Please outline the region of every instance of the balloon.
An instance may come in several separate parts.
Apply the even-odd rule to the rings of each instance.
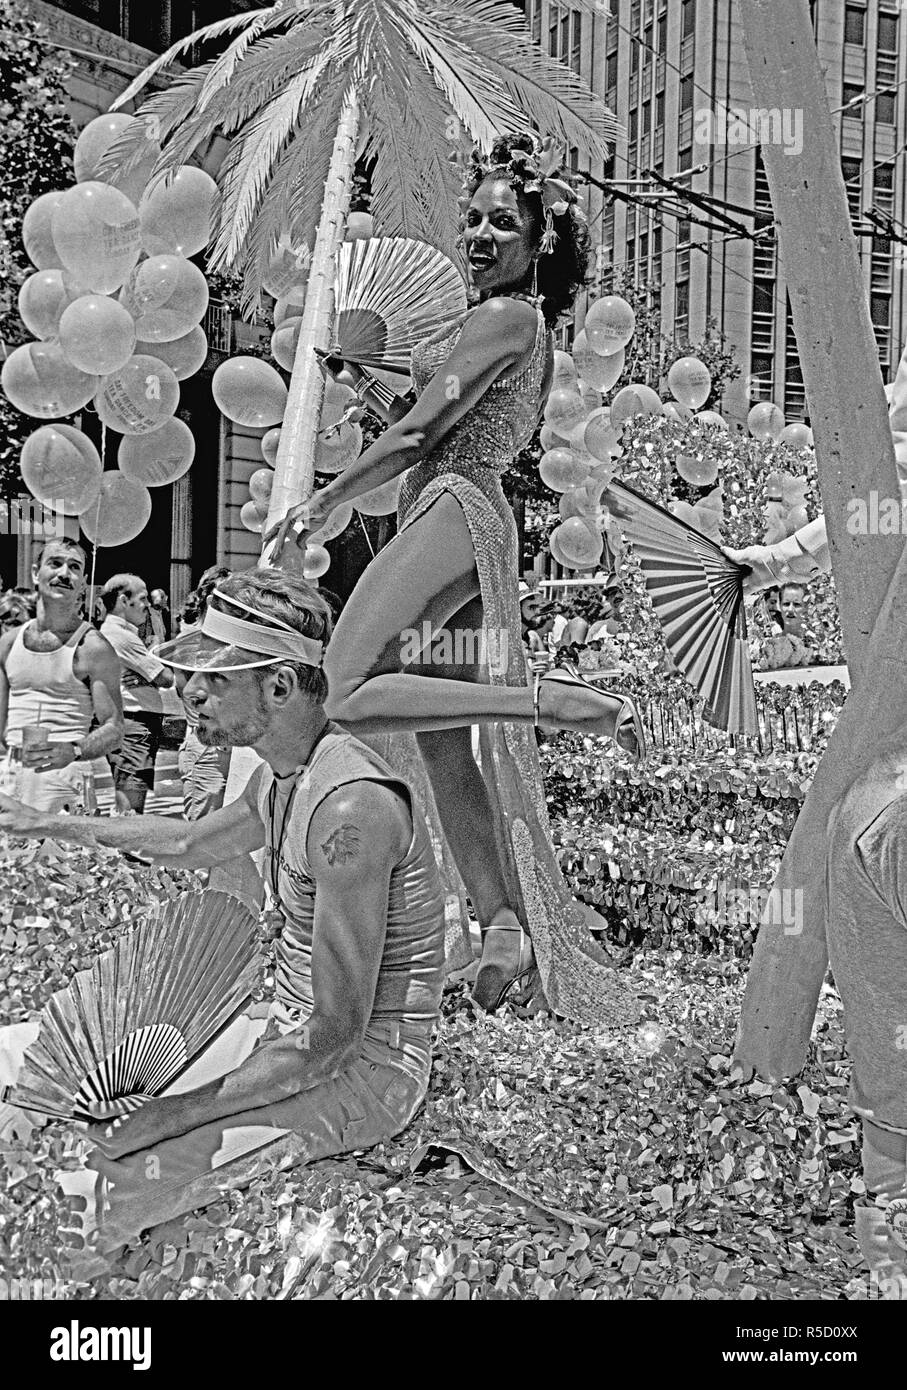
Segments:
[[[813,442],[812,430],[802,422],[795,422],[785,426],[779,437],[779,442],[785,444],[794,449],[800,449],[810,447]]]
[[[161,153],[161,145],[151,136],[150,125],[145,127],[144,149],[139,161],[129,170],[102,171],[102,164],[107,153],[125,133],[146,123],[132,116],[120,112],[103,114],[88,123],[81,132],[75,144],[73,155],[75,176],[78,183],[93,180],[101,180],[122,191],[133,203],[137,204],[154,170],[155,165]],[[132,159],[132,149],[124,159]]]
[[[18,298],[18,312],[27,329],[39,339],[46,340],[57,336],[62,311],[76,299],[87,293],[85,287],[77,284],[70,275],[56,267],[31,274],[21,286]]]
[[[603,403],[603,396],[602,392],[589,386],[585,382],[581,382],[581,395],[586,412],[591,412],[602,407]]]
[[[788,534],[792,534],[798,529],[808,523],[809,519],[806,508],[801,505],[792,509],[788,514],[786,518],[786,522]]]
[[[34,497],[65,515],[76,516],[95,500],[99,492],[103,469],[102,462],[94,445],[81,431],[64,424],[43,426],[29,436],[22,447],[20,465],[23,480]]]
[[[330,554],[323,545],[308,541],[306,548],[303,566],[303,575],[305,579],[310,581],[319,579],[330,568]]]
[[[225,361],[217,368],[212,379],[212,391],[216,405],[226,417],[237,424],[259,428],[266,428],[277,424],[282,420],[287,402],[287,388],[275,369],[257,357],[240,356]]]
[[[174,373],[164,362],[152,355],[138,354],[132,356],[122,368],[104,379],[94,399],[94,404],[100,418],[108,427],[126,435],[138,435],[152,432],[162,425],[167,418],[173,415],[179,402],[180,390]]]
[[[242,525],[251,531],[260,534],[262,530],[263,523],[263,519],[254,501],[251,499],[244,503],[240,510],[240,520]]]
[[[287,298],[279,298],[275,304],[273,312],[273,320],[276,328],[293,319],[302,317],[302,308]]]
[[[577,369],[574,364],[575,352],[575,343],[574,346],[574,357],[560,349],[554,349],[553,386],[566,386],[576,388]]]
[[[775,403],[770,401],[762,401],[753,406],[747,417],[747,426],[751,435],[756,439],[764,442],[769,440],[778,441],[785,425],[783,413]]]
[[[302,322],[302,318],[289,320],[275,330],[271,338],[271,354],[280,366],[288,372],[292,372],[299,338],[299,332]]]
[[[711,459],[700,459],[694,456],[679,454],[676,460],[677,471],[681,478],[692,485],[700,487],[709,485],[715,482],[718,474],[718,461]]]
[[[250,478],[248,484],[251,497],[257,504],[265,506],[269,503],[275,475],[269,468],[262,468],[255,471]]]
[[[544,411],[544,419],[552,428],[561,433],[568,432],[585,418],[586,412],[581,396],[576,389],[559,387],[552,390],[548,397]]]
[[[363,437],[361,426],[357,423],[347,421],[342,424],[338,431],[319,434],[316,445],[315,464],[316,472],[334,474],[341,472],[359,457],[362,449]]]
[[[673,363],[667,374],[667,380],[670,391],[677,401],[691,409],[698,409],[703,406],[712,389],[712,379],[710,371],[701,360],[693,356],[683,356]]]
[[[53,213],[63,196],[63,191],[55,191],[40,195],[30,204],[23,217],[21,234],[26,253],[34,265],[39,269],[60,268],[62,263],[53,238],[52,221]]]
[[[374,221],[370,214],[363,212],[351,212],[348,216],[344,240],[349,241],[371,238],[374,234]]]
[[[378,516],[390,514],[396,510],[399,481],[399,477],[394,477],[354,499],[353,506],[363,515]]]
[[[342,503],[331,512],[324,525],[317,533],[313,533],[309,538],[309,544],[315,544],[324,545],[338,536],[348,525],[352,517],[353,509],[353,503]]]
[[[195,374],[205,363],[208,353],[208,342],[204,331],[201,326],[196,326],[183,336],[167,342],[153,343],[137,339],[134,350],[138,353],[155,356],[168,365],[179,382]]]
[[[189,426],[179,419],[172,416],[159,428],[148,434],[124,437],[118,449],[118,466],[124,476],[149,488],[171,484],[188,472],[195,455],[195,439]]]
[[[583,483],[589,472],[588,465],[577,459],[575,454],[569,449],[558,448],[545,453],[539,463],[539,474],[545,485],[553,491],[564,492]]]
[[[693,418],[691,409],[687,406],[675,401],[669,401],[662,405],[661,412],[665,417],[675,423],[687,423]]]
[[[560,516],[565,519],[574,516],[583,516],[589,509],[589,498],[584,485],[571,488],[561,494],[558,506]]]
[[[614,427],[619,428],[636,415],[649,416],[660,413],[662,403],[656,392],[644,384],[631,383],[616,394],[611,404],[611,420]]]
[[[586,315],[584,329],[589,347],[602,356],[610,356],[626,346],[635,331],[635,314],[629,303],[620,296],[609,295],[594,301]]]
[[[132,273],[120,293],[120,302],[135,319],[137,336],[148,343],[169,342],[185,336],[197,325],[207,309],[209,297],[208,287],[204,275],[191,261],[177,255],[158,255],[141,262]]]
[[[86,405],[98,388],[98,377],[81,371],[68,362],[58,342],[38,342],[25,344],[15,349],[6,359],[0,377],[3,389],[10,402],[23,413],[40,418],[53,419],[71,415]]]
[[[618,435],[611,425],[610,408],[600,406],[585,423],[583,439],[584,447],[593,458],[602,463],[608,463],[619,441]]]
[[[349,387],[339,383],[328,377],[325,383],[325,388],[320,420],[320,427],[322,431],[338,423],[347,409],[356,399],[355,392]]]
[[[141,248],[138,218],[134,204],[119,190],[106,183],[90,181],[75,186],[63,194],[53,211],[52,218],[53,237],[62,265],[91,291],[107,294],[119,288],[137,262]]]
[[[578,569],[590,569],[596,565],[601,556],[604,544],[602,535],[595,527],[579,517],[575,516],[562,521],[552,533],[552,539],[570,567]]]
[[[562,435],[553,430],[550,425],[545,424],[541,428],[539,435],[540,444],[543,451],[548,451],[557,448],[563,448],[568,447],[569,441],[566,435]]]
[[[211,222],[218,191],[215,181],[201,169],[188,165],[181,165],[169,181],[159,179],[143,194],[138,212],[141,228],[141,242],[149,256],[171,253],[186,257],[195,255],[207,246],[211,232]]]
[[[700,424],[714,427],[725,431],[729,428],[726,420],[717,412],[713,410],[704,410],[694,415],[693,419]]]
[[[121,369],[132,355],[136,344],[135,325],[130,315],[119,303],[104,295],[87,295],[77,299],[64,310],[59,323],[59,342],[67,360],[82,371],[97,375],[107,375]]]
[[[625,354],[622,347],[608,357],[603,357],[590,347],[585,330],[581,330],[575,337],[572,352],[576,371],[584,383],[600,391],[610,391],[624,370]]]
[[[279,245],[272,256],[266,273],[262,279],[262,288],[276,300],[289,306],[302,306],[305,301],[306,287],[311,261],[311,254],[307,246],[296,248],[284,243]]]
[[[260,447],[263,458],[269,467],[274,468],[277,461],[277,454],[281,432],[279,427],[270,428],[260,441]]]
[[[143,529],[151,515],[152,499],[147,487],[129,479],[117,471],[103,473],[98,498],[80,514],[80,526],[87,539],[101,547],[108,547],[122,545],[135,538]]]

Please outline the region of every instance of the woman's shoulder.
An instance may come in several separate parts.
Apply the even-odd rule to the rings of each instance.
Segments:
[[[528,349],[534,343],[539,327],[539,311],[534,304],[525,299],[504,295],[496,295],[484,300],[470,312],[467,321],[475,331],[507,332],[508,336],[513,335],[515,344]]]

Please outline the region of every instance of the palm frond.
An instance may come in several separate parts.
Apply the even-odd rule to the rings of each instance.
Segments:
[[[286,5],[273,6],[271,10],[259,11],[260,20],[240,34],[214,62],[206,78],[199,100],[199,112],[204,112],[215,93],[230,84],[238,67],[244,62],[248,50],[262,34],[289,22],[293,26],[287,37],[304,37],[308,42],[307,47],[330,37],[331,21],[337,9],[333,0],[314,0],[308,5],[295,4],[288,10]]]
[[[255,24],[262,11],[252,11],[223,19],[194,32],[181,39],[149,64],[111,105],[110,110],[117,110],[132,101],[158,73],[173,63],[183,54],[199,43],[212,42],[226,34]],[[278,0],[278,4],[270,7],[268,13],[285,8],[285,0]]]

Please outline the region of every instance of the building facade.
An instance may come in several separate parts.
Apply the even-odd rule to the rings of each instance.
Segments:
[[[795,151],[800,137],[796,112],[754,112],[742,42],[742,25],[737,0],[601,0],[600,16],[541,0],[527,0],[525,10],[536,41],[579,72],[617,115],[626,132],[607,167],[588,171],[614,184],[618,196],[604,200],[592,189],[589,209],[603,289],[615,269],[659,287],[663,332],[696,341],[715,319],[735,349],[742,376],[729,386],[722,406],[728,418],[741,423],[754,399],[775,399],[790,420],[808,417],[783,266],[771,228],[771,205],[758,139],[780,140]],[[884,378],[893,376],[907,332],[905,312],[905,146],[907,142],[907,18],[898,0],[811,0],[810,11],[839,143],[843,171]],[[687,217],[682,207],[684,191],[692,195]]]

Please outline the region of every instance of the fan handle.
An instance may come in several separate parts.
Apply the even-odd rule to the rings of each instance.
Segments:
[[[354,388],[360,400],[376,415],[388,424],[392,424],[401,419],[408,413],[409,406],[405,400],[363,369],[358,363],[344,359],[316,347],[314,351],[324,369],[335,379],[344,369],[354,377]]]

